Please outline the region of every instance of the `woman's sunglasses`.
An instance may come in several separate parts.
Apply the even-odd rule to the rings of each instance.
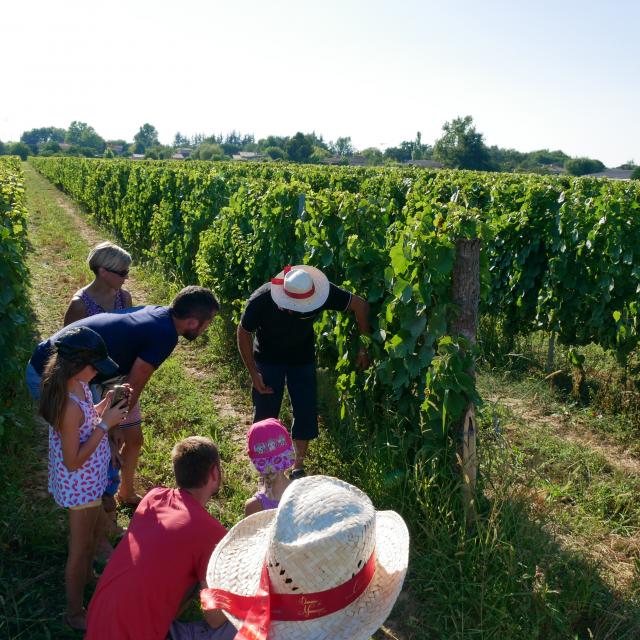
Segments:
[[[111,273],[113,273],[123,278],[126,278],[129,274],[129,270],[122,270],[124,271],[112,269],[104,267],[102,267],[106,270]]]

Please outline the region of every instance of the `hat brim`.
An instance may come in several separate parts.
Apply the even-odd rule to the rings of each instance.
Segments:
[[[117,363],[110,358],[108,357],[102,359],[91,362],[91,365],[102,375],[108,376],[112,376],[119,372],[119,368]]]
[[[305,640],[309,638],[325,638],[335,640],[367,640],[386,620],[401,590],[408,564],[409,534],[406,525],[400,516],[392,511],[376,511],[376,568],[372,581],[360,597],[348,606],[333,614],[307,621],[271,621],[269,640]],[[207,583],[209,587],[222,589],[245,596],[254,595],[258,590],[262,567],[266,556],[271,527],[276,516],[276,510],[272,509],[249,516],[233,527],[216,547],[210,559],[207,572]],[[239,629],[244,621],[225,612],[232,624]]]
[[[286,295],[283,285],[277,285],[271,284],[271,296],[275,304],[281,308],[299,312],[312,311],[317,309],[325,303],[329,295],[330,284],[328,279],[322,271],[309,265],[296,265],[291,268],[306,271],[311,277],[313,281],[315,290],[312,296],[303,299],[293,298]],[[283,279],[285,274],[283,269],[275,278]]]

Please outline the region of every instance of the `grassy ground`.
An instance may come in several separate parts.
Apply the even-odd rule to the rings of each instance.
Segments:
[[[385,475],[387,456],[386,431],[395,427],[389,419],[381,419],[373,435],[364,428],[346,428],[337,424],[330,377],[320,375],[323,428],[311,460],[311,470],[340,476],[362,487],[379,507],[402,511],[412,532],[412,555],[405,589],[383,636],[405,639],[609,638],[618,640],[640,637],[639,575],[640,509],[635,503],[640,485],[630,423],[583,404],[570,404],[538,378],[485,368],[478,379],[486,402],[480,418],[481,490],[478,521],[471,531],[460,525],[456,486],[443,484],[428,468],[410,468],[402,479]],[[154,376],[143,397],[143,411],[147,419],[139,479],[142,488],[171,481],[168,452],[175,441],[188,434],[210,434],[221,446],[228,483],[219,499],[211,503],[211,512],[228,526],[236,522],[252,485],[252,473],[242,453],[245,431],[250,415],[248,383],[223,320],[219,318],[203,340],[180,347]],[[35,425],[25,410],[22,431],[0,464],[0,638],[73,638],[58,622],[64,604],[62,576],[65,554],[66,520],[46,494],[46,442],[44,429]],[[69,295],[90,278],[84,264],[89,245],[107,236],[98,233],[59,193],[27,166],[32,250],[30,261],[33,278],[34,332],[48,335],[59,327]],[[146,267],[135,267],[131,284],[134,302],[168,302],[177,286]],[[125,526],[129,515],[122,511],[118,517]]]

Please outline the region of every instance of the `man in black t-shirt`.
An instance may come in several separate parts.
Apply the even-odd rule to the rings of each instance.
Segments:
[[[368,319],[369,305],[364,299],[332,284],[320,270],[306,265],[287,267],[268,283],[261,286],[250,296],[237,331],[238,346],[253,383],[254,422],[279,415],[285,383],[291,400],[293,415],[292,435],[296,456],[292,478],[304,476],[304,461],[309,441],[317,436],[316,382],[314,321],[324,310],[350,311],[354,313],[360,333],[366,336],[370,331]],[[370,364],[365,346],[358,353],[357,366],[365,368]]]

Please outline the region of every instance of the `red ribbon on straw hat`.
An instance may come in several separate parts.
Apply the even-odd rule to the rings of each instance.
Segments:
[[[271,279],[271,284],[283,286],[283,290],[286,296],[296,299],[304,299],[309,298],[313,296],[315,292],[315,284],[312,284],[312,288],[308,291],[303,293],[296,293],[288,291],[284,285],[284,278],[278,278],[276,277]],[[283,270],[284,276],[292,270],[292,265],[286,265]]]
[[[372,580],[376,565],[374,552],[361,570],[345,583],[324,591],[301,594],[284,594],[271,592],[271,585],[266,563],[263,567],[258,592],[252,596],[244,596],[220,589],[205,589],[201,591],[201,603],[204,610],[221,609],[244,621],[235,640],[267,640],[271,620],[282,621],[302,621],[315,619],[340,611],[353,602],[363,593]]]

